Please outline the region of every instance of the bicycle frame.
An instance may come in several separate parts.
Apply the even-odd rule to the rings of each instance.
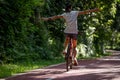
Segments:
[[[73,53],[72,49],[73,51],[72,46],[72,39],[71,36],[68,44],[67,53],[65,57],[66,61],[66,70],[69,71],[69,69],[72,69],[72,68],[73,62],[72,64],[73,59],[73,55],[72,51]],[[70,68],[69,68],[69,67],[70,67]]]
[[[69,36],[70,39],[69,40],[67,51],[67,54],[65,55],[66,65],[66,70],[69,71],[69,69],[73,69],[72,68],[74,59],[73,50],[73,49],[72,36]],[[85,31],[79,31],[78,34],[81,34]],[[71,68],[69,68],[69,67],[70,67]]]

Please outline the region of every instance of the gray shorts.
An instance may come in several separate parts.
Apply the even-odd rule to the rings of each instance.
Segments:
[[[65,33],[66,38],[67,37],[70,37],[75,40],[77,40],[77,38],[78,34],[77,34]]]

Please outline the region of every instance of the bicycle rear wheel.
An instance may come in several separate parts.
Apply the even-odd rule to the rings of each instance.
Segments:
[[[69,71],[69,69],[72,69],[72,58],[70,57],[71,49],[71,44],[69,42],[68,47],[66,57],[66,70]]]
[[[71,50],[70,53],[69,60],[70,62],[69,63],[70,69],[72,69],[73,63],[73,55]]]
[[[66,62],[66,70],[69,71],[69,61],[67,57]]]

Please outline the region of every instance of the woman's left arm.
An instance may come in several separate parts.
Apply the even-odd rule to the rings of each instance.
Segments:
[[[54,16],[46,18],[42,18],[42,20],[46,21],[53,20],[61,18],[63,18],[63,16],[59,15],[55,16]]]

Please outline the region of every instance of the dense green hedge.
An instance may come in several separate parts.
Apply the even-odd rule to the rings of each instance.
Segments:
[[[46,22],[39,20],[40,16],[45,17],[47,17],[60,14],[64,12],[64,11],[66,0],[13,0],[0,0],[0,52],[0,63],[13,62],[24,60],[28,60],[49,59],[54,59],[54,57],[59,57],[61,52],[63,48],[64,36],[63,32],[64,28],[64,20],[60,19],[53,21]],[[81,15],[78,19],[79,31],[84,30],[84,34],[80,35],[78,45],[79,53],[87,55],[105,54],[104,49],[105,51],[106,46],[113,46],[119,48],[120,43],[119,39],[120,35],[119,31],[120,31],[118,20],[119,20],[119,10],[120,12],[119,5],[119,0],[110,0],[112,1],[106,0],[70,0],[73,4],[73,9],[76,10],[83,10],[95,8],[97,7],[101,9],[101,11],[96,13],[92,13],[87,15]],[[115,45],[110,45],[113,44]]]

